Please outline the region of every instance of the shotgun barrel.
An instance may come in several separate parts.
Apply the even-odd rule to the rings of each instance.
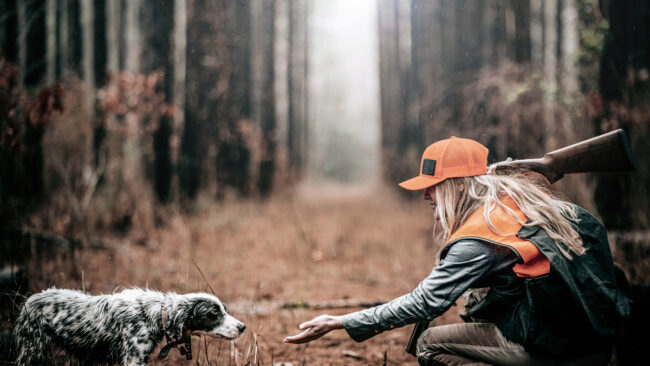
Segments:
[[[543,158],[506,161],[493,164],[490,170],[498,174],[514,171],[532,171],[544,175],[549,182],[553,183],[562,178],[564,174],[594,172],[619,172],[635,170],[635,163],[626,134],[621,128],[545,154]]]

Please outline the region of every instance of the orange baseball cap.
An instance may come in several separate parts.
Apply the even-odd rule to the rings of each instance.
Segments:
[[[448,178],[459,177],[467,177],[487,174],[488,166],[487,162],[488,150],[485,146],[473,140],[461,138],[457,138],[453,136],[448,139],[442,140],[429,145],[425,150],[422,156],[419,175],[398,184],[408,190],[419,190],[428,188],[441,182]]]

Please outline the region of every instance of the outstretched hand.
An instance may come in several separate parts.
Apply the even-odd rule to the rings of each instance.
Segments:
[[[303,323],[299,325],[299,329],[305,330],[301,333],[293,336],[289,336],[284,339],[284,343],[292,343],[297,344],[302,343],[306,343],[321,337],[333,330],[343,328],[342,317],[340,316],[321,315],[311,320]]]

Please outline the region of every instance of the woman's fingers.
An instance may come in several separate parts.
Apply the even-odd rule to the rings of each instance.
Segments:
[[[299,329],[304,330],[303,332],[293,336],[289,336],[284,339],[284,342],[289,343],[305,343],[321,337],[334,329],[342,328],[342,324],[340,321],[340,317],[334,317],[327,315],[321,315],[311,320],[303,323],[299,325]]]
[[[304,343],[307,341],[305,340],[306,334],[310,331],[308,330],[293,336],[289,336],[285,337],[284,342],[287,343]]]
[[[308,328],[308,329],[298,334],[293,336],[289,336],[285,338],[284,342],[289,343],[305,343],[313,340],[319,338],[329,331],[322,331],[322,329]]]

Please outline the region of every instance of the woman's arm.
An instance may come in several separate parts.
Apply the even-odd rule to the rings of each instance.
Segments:
[[[474,240],[463,240],[453,245],[449,250],[444,260],[410,293],[379,306],[337,317],[323,315],[301,325],[305,331],[295,336],[286,338],[284,342],[295,343],[304,343],[320,337],[332,330],[344,328],[353,340],[362,341],[372,337],[386,330],[390,330],[425,319],[431,320],[445,312],[456,300],[464,292],[479,279],[496,271],[512,267],[517,261],[517,257],[511,250]],[[314,332],[309,330],[315,326]]]

